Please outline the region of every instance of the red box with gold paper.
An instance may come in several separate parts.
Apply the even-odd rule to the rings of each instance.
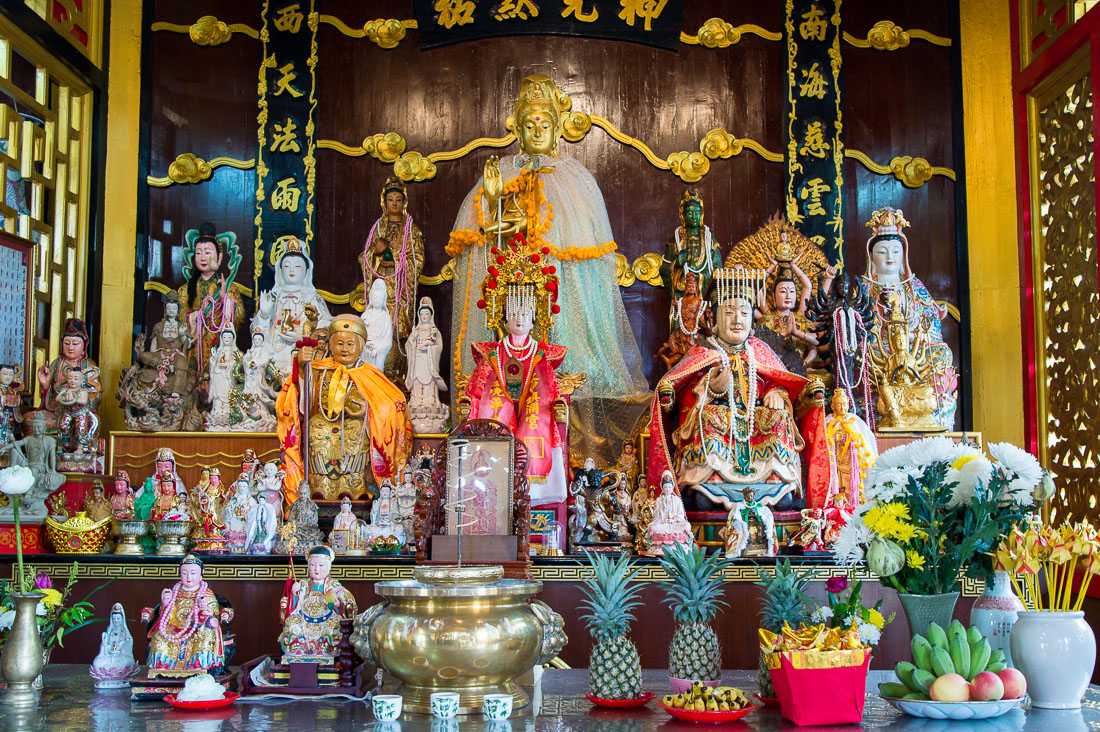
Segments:
[[[761,644],[784,718],[800,726],[858,723],[862,721],[866,682],[872,649],[860,645],[856,628],[845,632],[817,627],[795,631],[785,626],[783,635],[777,635],[761,629]]]

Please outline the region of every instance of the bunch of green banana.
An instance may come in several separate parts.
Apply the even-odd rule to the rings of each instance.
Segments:
[[[947,631],[936,623],[930,623],[927,632],[927,637],[916,635],[911,640],[912,662],[899,662],[895,668],[895,674],[901,683],[890,682],[878,685],[882,697],[927,700],[932,683],[939,677],[951,673],[957,673],[970,682],[981,671],[997,672],[1005,668],[1005,654],[1001,649],[994,650],[976,627],[972,627],[968,630],[957,620],[953,620]]]

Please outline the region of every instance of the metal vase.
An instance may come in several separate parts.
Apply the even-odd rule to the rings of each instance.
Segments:
[[[951,592],[942,594],[928,595],[898,593],[905,612],[911,636],[919,635],[926,636],[928,626],[931,622],[935,622],[946,631],[952,620],[954,608],[959,596],[959,592]]]
[[[4,645],[2,657],[0,657],[0,671],[7,683],[7,688],[0,693],[0,704],[12,706],[32,706],[37,704],[38,696],[32,685],[43,666],[43,648],[36,618],[37,603],[46,595],[42,593],[32,592],[23,594],[12,593],[10,597],[15,606],[15,618]]]

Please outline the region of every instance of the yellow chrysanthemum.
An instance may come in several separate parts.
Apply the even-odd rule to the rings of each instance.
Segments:
[[[46,595],[40,602],[47,608],[54,608],[60,606],[62,599],[62,594],[57,590],[51,588],[51,589],[38,590]]]
[[[880,630],[884,629],[885,620],[881,613],[877,610],[871,607],[868,611],[868,621],[866,621]]]
[[[925,562],[925,558],[914,550],[906,550],[906,562],[908,567],[910,568],[919,570],[924,568]]]

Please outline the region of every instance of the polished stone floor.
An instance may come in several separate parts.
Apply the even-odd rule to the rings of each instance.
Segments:
[[[423,716],[406,715],[399,723],[375,723],[368,704],[356,701],[239,701],[228,709],[206,712],[182,712],[160,702],[130,702],[127,690],[120,693],[95,692],[85,666],[59,665],[47,668],[46,685],[38,708],[23,712],[0,710],[0,732],[31,730],[45,732],[309,732],[324,730],[365,730],[372,732],[569,732],[584,730],[599,732],[703,732],[709,729],[748,732],[775,732],[798,729],[773,710],[758,710],[737,723],[711,726],[674,721],[652,704],[640,710],[618,711],[595,709],[582,696],[587,690],[588,674],[583,670],[549,670],[544,673],[540,689],[536,687],[532,707],[517,711],[508,722],[486,722],[479,714],[448,723]],[[1018,710],[998,719],[973,722],[950,722],[904,717],[872,694],[868,694],[862,729],[921,732],[1074,732],[1100,729],[1100,686],[1088,690],[1082,711],[1054,712],[1043,710]],[[725,673],[724,683],[755,691],[755,672],[734,671]],[[667,692],[667,677],[660,671],[646,671],[646,688],[662,694]],[[807,728],[822,731],[861,729],[858,725]],[[879,671],[869,681],[869,685],[884,679]]]

